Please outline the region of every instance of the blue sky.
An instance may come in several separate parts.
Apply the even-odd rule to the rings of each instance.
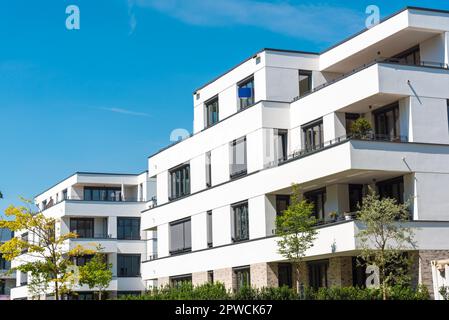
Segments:
[[[9,204],[18,204],[18,195],[29,198],[76,171],[125,172],[140,172],[146,169],[146,157],[169,143],[170,132],[176,128],[187,128],[190,132],[192,125],[192,90],[264,47],[316,51],[320,51],[354,33],[364,28],[365,10],[368,5],[378,5],[382,16],[386,16],[408,5],[449,9],[449,1],[274,1],[252,0],[48,0],[34,1],[14,0],[0,2],[0,189],[5,197],[0,203],[0,212]],[[65,8],[72,3],[79,6],[81,13],[81,30],[70,31],[65,28]]]

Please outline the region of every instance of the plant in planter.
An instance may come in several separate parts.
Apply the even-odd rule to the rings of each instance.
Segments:
[[[365,138],[371,133],[372,129],[372,127],[370,123],[367,119],[363,118],[359,118],[353,122],[351,126],[350,131],[351,135],[356,138]]]
[[[336,221],[338,217],[338,213],[335,211],[333,211],[329,213],[329,216],[332,221]]]

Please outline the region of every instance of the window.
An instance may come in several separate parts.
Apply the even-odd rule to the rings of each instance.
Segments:
[[[241,288],[245,287],[249,287],[251,285],[250,276],[250,267],[238,267],[240,268],[235,268],[233,269],[235,278],[235,288],[238,292]]]
[[[122,201],[121,192],[121,188],[119,187],[84,187],[84,200],[89,201]]]
[[[356,287],[365,288],[366,286],[366,281],[367,277],[366,272],[366,262],[362,259],[359,257],[352,257],[352,268],[353,282],[353,286]]]
[[[183,275],[170,277],[170,283],[171,287],[175,287],[175,288],[180,286],[184,283],[191,283],[192,281],[192,275],[190,274],[186,274],[188,275]]]
[[[212,225],[213,227],[212,220],[212,211],[208,211],[207,214],[207,239],[208,247],[213,247],[213,236],[212,229],[213,231]]]
[[[234,232],[233,239],[234,242],[248,240],[249,238],[248,203],[245,202],[243,203],[236,204],[232,206],[233,214],[233,222],[234,226],[233,231]]]
[[[325,211],[326,193],[326,189],[322,187],[322,189],[311,191],[304,194],[304,198],[309,202],[314,204],[313,213],[316,219],[318,220],[322,220],[324,219]]]
[[[329,263],[328,260],[309,262],[307,262],[309,274],[309,286],[312,288],[317,289],[321,287],[327,287],[327,271]]]
[[[29,243],[30,242],[29,239],[29,235],[27,231],[25,234],[24,232],[21,236],[21,240],[25,242],[25,243]],[[28,248],[26,247],[22,249],[22,254],[28,252]]]
[[[117,218],[117,239],[136,240],[140,240],[140,218]]]
[[[231,179],[247,174],[247,162],[246,137],[244,137],[239,139],[235,140],[230,143],[230,175]]]
[[[95,300],[95,293],[93,292],[75,292],[77,293],[72,293],[68,295],[68,300],[77,300],[84,301]]]
[[[305,95],[306,94],[311,92],[312,84],[312,72],[310,71],[300,70],[299,73],[299,97],[301,97]]]
[[[67,189],[64,189],[62,192],[62,200],[67,200],[68,198],[68,193]]]
[[[211,126],[218,122],[219,120],[219,103],[218,96],[210,100],[205,103],[206,119],[206,128]]]
[[[206,153],[206,187],[208,187],[208,188],[212,186],[211,167],[211,153],[210,151]]]
[[[448,127],[449,129],[449,98],[447,101],[447,113]]]
[[[117,257],[117,263],[118,277],[139,277],[140,275],[140,264],[141,256],[138,254],[118,254]]]
[[[190,218],[170,223],[170,253],[171,255],[180,253],[185,252],[191,251],[191,222]]]
[[[254,77],[251,77],[243,81],[238,84],[238,90],[239,104],[240,110],[242,110],[254,104],[255,100],[254,99]]]
[[[286,286],[290,288],[294,287],[293,286],[292,275],[292,268],[291,264],[278,264],[278,286],[281,287]]]
[[[352,126],[355,121],[360,118],[360,114],[352,113],[346,113],[345,116],[346,133],[347,135],[351,135],[352,133]]]
[[[323,140],[323,123],[322,119],[319,119],[303,126],[302,125],[304,149],[309,151],[312,150],[318,149],[323,146],[324,141]]]
[[[3,258],[1,253],[0,255],[0,270],[9,270],[11,266],[10,262]]]
[[[77,234],[79,238],[94,238],[94,219],[92,218],[71,218],[70,221],[70,231],[71,233],[75,233]]]
[[[77,256],[73,257],[73,263],[77,266],[83,266],[90,261],[93,257],[93,255],[84,255],[82,256]]]
[[[377,183],[378,192],[380,197],[383,198],[389,198],[396,199],[398,203],[403,204],[404,202],[404,188],[403,177],[399,177],[393,179],[380,182]]]
[[[348,186],[349,192],[349,202],[350,212],[354,213],[354,212],[358,211],[358,205],[362,205],[363,195],[363,185],[357,184],[351,184]]]
[[[398,138],[400,134],[399,121],[399,106],[396,102],[395,104],[382,108],[373,112],[375,123],[375,128],[376,134],[380,139],[389,140],[394,140]]]
[[[214,274],[213,270],[209,270],[211,271],[208,271],[208,282],[210,283],[214,283]]]
[[[421,61],[420,54],[420,50],[419,45],[415,47],[414,47],[403,52],[393,57],[393,60],[397,61],[398,63],[410,65],[420,65]]]
[[[170,201],[181,197],[190,194],[190,165],[186,164],[171,170],[170,173],[170,190],[171,188],[170,197]]]
[[[282,215],[285,210],[287,210],[290,204],[290,196],[288,195],[276,195],[276,212],[277,216],[278,216]]]
[[[278,129],[274,129],[274,157],[275,163],[281,163],[287,160],[287,130]]]
[[[6,293],[6,289],[5,280],[1,279],[0,280],[0,295],[5,295]]]

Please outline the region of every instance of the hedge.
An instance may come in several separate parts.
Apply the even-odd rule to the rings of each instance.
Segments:
[[[125,296],[118,298],[121,300],[382,300],[382,295],[380,289],[371,289],[355,287],[342,287],[320,288],[317,290],[310,288],[305,288],[301,294],[297,294],[296,291],[287,287],[274,288],[264,288],[258,289],[250,287],[244,287],[235,292],[228,291],[222,283],[208,283],[198,286],[194,286],[190,283],[184,283],[176,287],[164,287],[151,290],[140,296]],[[424,286],[420,286],[415,290],[409,287],[403,286],[394,286],[389,289],[389,299],[394,300],[428,300],[430,297],[428,290]]]

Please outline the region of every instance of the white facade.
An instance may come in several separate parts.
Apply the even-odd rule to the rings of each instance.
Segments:
[[[0,300],[10,300],[10,293],[11,289],[15,287],[16,284],[15,273],[10,271],[11,267],[11,263],[3,259],[0,254]],[[13,234],[9,229],[0,228],[0,244],[10,240]]]
[[[291,193],[291,183],[298,183],[305,196],[320,201],[323,209],[317,214],[322,223],[315,245],[306,256],[309,261],[327,261],[328,283],[353,285],[352,266],[347,266],[360,248],[355,238],[360,225],[354,220],[332,220],[330,213],[335,212],[341,217],[354,210],[354,200],[370,186],[387,196],[395,197],[400,201],[409,200],[413,219],[410,223],[416,230],[417,245],[412,254],[435,254],[433,260],[449,258],[449,188],[449,117],[449,12],[414,8],[407,8],[378,25],[320,54],[270,49],[264,49],[225,74],[194,92],[194,135],[148,158],[148,176],[157,178],[157,206],[142,212],[142,229],[153,233],[153,240],[148,242],[152,258],[142,263],[142,276],[148,285],[164,284],[179,277],[191,278],[195,284],[211,278],[225,282],[228,288],[235,287],[237,267],[248,267],[252,284],[258,286],[277,284],[281,265],[286,260],[277,253],[274,232],[277,203]],[[351,138],[349,126],[353,117],[363,117],[372,124],[373,132],[367,138]],[[246,108],[240,108],[239,85],[252,79],[252,104]],[[431,272],[431,265],[421,259],[417,263],[420,282],[432,287],[426,280]],[[232,176],[234,154],[244,152],[239,162],[240,176]],[[284,149],[280,148],[280,132],[287,135]],[[335,268],[347,274],[336,279]],[[302,81],[304,74],[309,76],[310,83]],[[240,220],[239,210],[243,210],[244,224]],[[246,140],[246,150],[239,143]],[[213,103],[218,97],[218,108]],[[312,92],[299,92],[308,88]]]
[[[56,219],[56,235],[62,235],[72,231],[78,234],[77,239],[69,239],[62,250],[67,251],[79,245],[89,249],[94,249],[99,245],[103,248],[102,252],[106,254],[108,262],[112,264],[113,279],[106,290],[111,297],[121,293],[142,292],[144,288],[144,284],[140,275],[140,262],[146,259],[146,232],[140,229],[140,212],[152,205],[154,194],[154,181],[148,178],[147,172],[137,175],[119,174],[89,173],[76,173],[39,195],[35,199],[36,204],[44,215]],[[29,275],[22,274],[17,270],[17,287],[11,290],[11,299],[35,298],[28,290]],[[93,291],[86,286],[76,286],[74,291],[78,292],[78,298],[90,298]],[[12,262],[13,267],[31,258],[25,254]],[[138,266],[128,271],[128,267],[136,261]],[[23,238],[25,231],[15,235]],[[28,241],[35,241],[29,233]]]

